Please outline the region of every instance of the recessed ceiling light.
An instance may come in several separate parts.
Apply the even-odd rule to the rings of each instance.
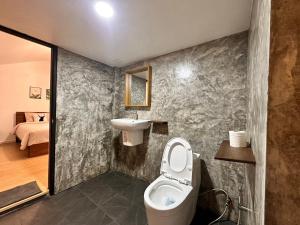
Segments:
[[[107,3],[102,1],[95,3],[95,9],[99,15],[103,17],[108,18],[112,17],[114,13],[112,7]]]

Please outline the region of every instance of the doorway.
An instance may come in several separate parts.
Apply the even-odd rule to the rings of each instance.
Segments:
[[[1,101],[0,108],[0,206],[0,213],[20,205],[49,193],[50,195],[54,194],[54,173],[55,151],[56,83],[57,47],[48,43],[8,28],[0,26],[0,81],[1,89],[0,97]],[[25,192],[24,196],[19,194]]]

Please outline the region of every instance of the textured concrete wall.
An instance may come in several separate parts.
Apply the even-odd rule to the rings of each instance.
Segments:
[[[152,59],[124,68],[116,75],[114,113],[114,118],[127,117],[134,117],[136,111],[124,110],[124,71],[137,67],[150,64],[153,68],[152,97],[152,105],[150,111],[138,111],[139,118],[168,121],[168,126],[163,129],[152,129],[145,132],[145,141],[143,145],[134,147],[125,147],[120,144],[121,139],[118,131],[114,129],[114,146],[112,164],[112,169],[152,181],[159,175],[161,159],[165,145],[171,137],[183,137],[189,141],[194,151],[201,154],[202,164],[202,179],[201,186],[202,190],[214,187],[220,187],[228,191],[236,206],[238,195],[238,188],[243,182],[244,164],[214,160],[214,156],[217,151],[222,140],[228,139],[228,131],[232,129],[245,129],[246,120],[247,100],[246,76],[247,70],[247,50],[248,36],[247,31],[239,34],[234,35],[197,46]],[[213,200],[200,199],[203,207],[216,207]],[[236,209],[231,214],[232,219],[236,218]]]
[[[81,182],[106,171],[109,167],[112,134],[110,120],[112,117],[112,111],[114,84],[114,73],[113,68],[69,52],[59,48],[58,54],[57,77],[57,107],[56,148],[55,159],[56,163],[55,174],[55,191],[57,192],[75,185]]]
[[[136,76],[132,76],[131,85],[131,103],[134,105],[143,105],[145,104],[146,96],[146,84],[147,80],[144,79]]]
[[[266,191],[266,204],[265,225],[299,224],[300,210],[300,4],[299,0],[272,0],[271,17],[271,36],[269,86],[268,119],[267,150],[267,168]]]
[[[264,225],[265,187],[266,148],[267,122],[267,113],[268,91],[269,60],[270,26],[270,0],[254,0],[253,5],[251,23],[249,34],[248,76],[249,98],[247,124],[247,130],[251,139],[252,151],[253,149],[256,160],[256,167],[249,165],[246,168],[246,184],[242,191],[245,196],[243,200],[243,204],[249,207],[255,209],[256,213],[242,212],[244,218],[243,223],[251,225]]]

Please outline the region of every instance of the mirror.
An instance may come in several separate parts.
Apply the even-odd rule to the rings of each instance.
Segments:
[[[151,105],[151,88],[152,70],[151,66],[146,66],[148,67],[145,67],[129,71],[126,72],[125,89],[125,108],[134,109],[146,109],[150,107]]]

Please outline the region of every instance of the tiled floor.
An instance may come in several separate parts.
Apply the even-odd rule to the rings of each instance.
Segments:
[[[17,211],[0,217],[0,225],[147,225],[143,200],[143,194],[148,184],[146,182],[128,177],[119,173],[113,173],[111,172],[97,177],[85,183],[80,184],[75,187],[51,197],[43,199],[32,205],[23,208]]]
[[[31,205],[16,211],[0,217],[0,225],[147,225],[143,197],[144,191],[148,185],[146,182],[126,176],[120,173],[109,172],[58,194],[54,196],[45,198]],[[205,225],[209,223],[205,221],[202,214],[201,218],[196,216],[191,225]]]

